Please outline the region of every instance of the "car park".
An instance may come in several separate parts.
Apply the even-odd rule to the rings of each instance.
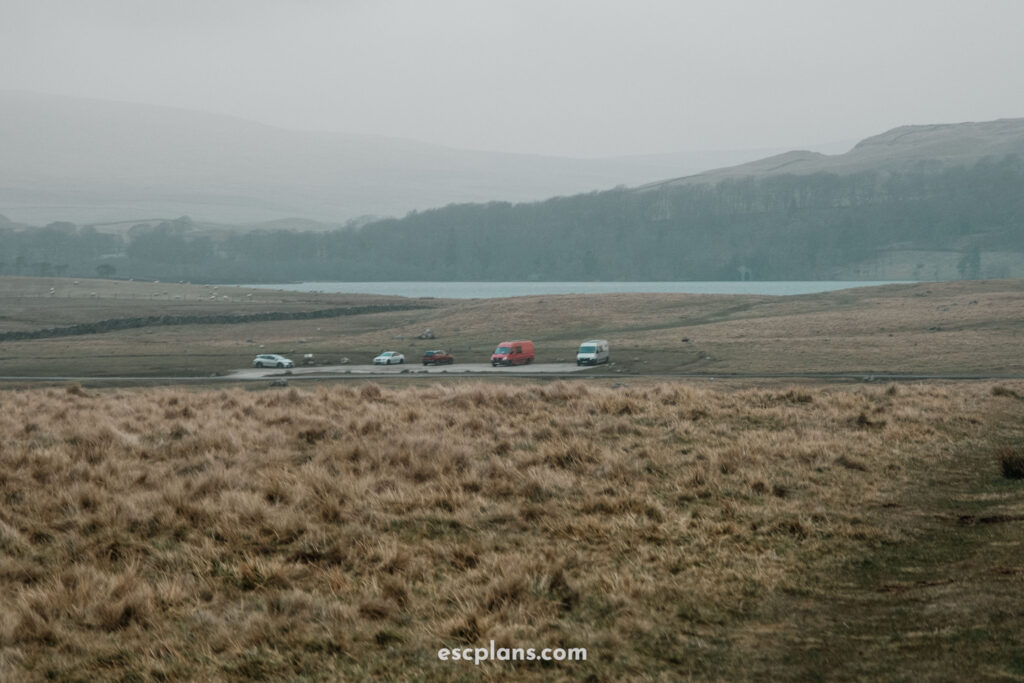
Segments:
[[[267,367],[286,368],[290,368],[294,367],[294,361],[278,354],[260,354],[255,357],[252,363],[254,367],[259,368]]]
[[[382,364],[386,365],[395,364],[400,364],[404,363],[404,356],[402,353],[394,351],[384,351],[373,359],[373,364],[377,365]]]
[[[455,361],[452,355],[442,350],[429,350],[423,353],[422,362],[424,366],[431,365],[451,364]]]

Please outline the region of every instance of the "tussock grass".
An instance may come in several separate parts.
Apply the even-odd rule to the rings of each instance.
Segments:
[[[1010,479],[1024,479],[1024,448],[1005,446],[999,449],[998,455],[1001,471],[1004,477]]]
[[[11,678],[353,679],[373,676],[443,679],[477,672],[435,659],[438,648],[483,645],[588,647],[589,662],[516,667],[516,678],[654,676],[660,671],[711,677],[743,671],[726,656],[732,634],[777,596],[801,589],[809,576],[906,539],[908,531],[878,512],[933,459],[954,456],[959,438],[980,438],[992,418],[986,403],[1004,401],[989,385],[743,390],[661,383],[614,389],[574,382],[539,385],[441,384],[392,390],[371,384],[274,391],[41,389],[0,394],[0,669]],[[509,673],[508,665],[487,664],[487,671]]]
[[[991,390],[991,394],[994,396],[1018,398],[1021,398],[1020,394],[1002,385],[994,385]]]

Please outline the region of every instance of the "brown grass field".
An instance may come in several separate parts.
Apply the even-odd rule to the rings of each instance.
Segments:
[[[282,389],[85,389],[77,385],[0,392],[0,675],[3,680],[392,680],[961,679],[1024,678],[1024,480],[1011,477],[1024,457],[1024,382],[770,387],[632,380],[627,387],[575,381],[516,385],[453,382],[386,388],[370,383]],[[499,647],[586,647],[588,661],[555,663],[441,662],[435,653],[443,647],[485,647],[493,639]]]
[[[301,312],[373,304],[416,304],[416,310],[250,323],[161,325],[42,339],[1,342],[0,405],[0,680],[497,680],[1024,679],[1024,279],[899,285],[795,297],[656,295],[547,296],[466,301],[294,293],[201,285],[0,277],[0,332],[29,331],[131,317]],[[144,389],[103,377],[208,377],[246,366],[257,352],[276,352],[364,362],[385,347],[414,357],[427,348],[447,348],[460,362],[485,361],[497,340],[533,338],[540,362],[571,361],[580,339],[609,338],[615,363],[573,380],[425,377],[267,386],[183,384]],[[587,648],[586,662],[444,662],[438,649],[489,647]],[[788,373],[981,375],[989,381],[874,383],[787,382],[769,377]],[[29,381],[62,376],[90,378],[79,383]],[[683,375],[718,377],[716,382],[679,379]],[[438,340],[414,339],[427,326]]]

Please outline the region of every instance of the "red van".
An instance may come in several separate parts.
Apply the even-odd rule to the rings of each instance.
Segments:
[[[534,346],[532,341],[524,340],[512,341],[501,342],[497,347],[491,358],[491,362],[492,366],[504,365],[515,365],[531,363],[534,359]]]

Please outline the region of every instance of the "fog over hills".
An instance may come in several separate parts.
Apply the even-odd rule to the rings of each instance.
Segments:
[[[686,167],[681,156],[580,160],[460,151],[400,140],[289,131],[231,118],[160,108],[14,94],[0,110],[0,248],[0,274],[101,273],[141,278],[229,282],[308,280],[492,280],[967,279],[1024,276],[1024,118],[979,123],[903,126],[866,139],[840,155],[798,150],[720,169],[642,184],[642,177]],[[56,224],[34,229],[60,217],[79,225]],[[402,216],[372,220],[366,214]]]
[[[297,217],[338,224],[363,215],[388,216],[460,202],[501,200],[519,202],[648,182],[757,158],[772,150],[703,152],[597,159],[577,159],[458,150],[403,139],[288,130],[242,119],[181,109],[0,90],[0,213],[15,221],[38,225],[61,219],[81,224],[188,215],[200,220],[230,223],[252,223]]]
[[[527,204],[488,203],[451,206],[366,225],[359,236],[342,236],[324,270],[324,278],[398,279],[615,280],[845,279],[858,280],[1024,277],[1024,118],[989,122],[900,127],[866,139],[844,155],[796,151],[737,166],[638,187],[563,197]],[[245,253],[259,255],[258,240],[252,239]],[[279,266],[276,262],[267,262],[260,273]]]

